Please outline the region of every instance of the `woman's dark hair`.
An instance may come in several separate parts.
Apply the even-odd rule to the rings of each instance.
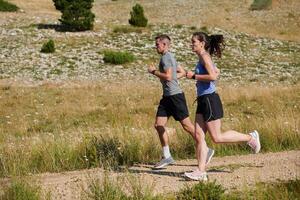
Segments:
[[[196,37],[200,42],[204,41],[205,43],[205,47],[204,47],[210,54],[211,55],[216,55],[217,57],[221,57],[222,53],[222,51],[224,48],[225,47],[223,35],[216,34],[214,35],[209,35],[203,32],[195,32],[193,35],[193,37]]]

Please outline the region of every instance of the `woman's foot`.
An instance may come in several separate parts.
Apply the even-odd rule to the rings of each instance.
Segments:
[[[186,172],[184,173],[185,177],[186,177],[192,180],[202,181],[206,181],[208,180],[207,175],[207,173],[206,172],[202,172],[197,169],[198,170],[196,170],[192,172]]]
[[[261,148],[260,140],[259,135],[259,134],[256,130],[250,133],[250,134],[252,138],[251,139],[247,144],[250,146],[255,154],[258,153],[259,153],[259,152]]]

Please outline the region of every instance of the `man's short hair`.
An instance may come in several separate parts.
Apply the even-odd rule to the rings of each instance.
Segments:
[[[157,35],[155,38],[155,40],[159,40],[157,39],[161,40],[165,40],[165,39],[169,41],[170,43],[171,39],[168,35],[164,34],[159,34],[161,35]]]

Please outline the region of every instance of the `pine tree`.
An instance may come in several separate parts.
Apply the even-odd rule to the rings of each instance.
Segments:
[[[92,30],[93,28],[93,24],[95,16],[91,11],[94,0],[53,0],[56,9],[61,11],[62,15],[60,20],[63,26],[64,25],[69,30],[73,31],[77,31]]]
[[[141,27],[146,27],[148,22],[148,20],[144,15],[144,11],[143,7],[139,4],[137,4],[131,9],[134,9],[130,12],[131,18],[129,19],[129,23],[134,26]]]

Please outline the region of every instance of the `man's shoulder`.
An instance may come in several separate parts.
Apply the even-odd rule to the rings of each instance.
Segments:
[[[162,57],[162,59],[168,59],[175,60],[174,54],[170,52],[166,52]]]

